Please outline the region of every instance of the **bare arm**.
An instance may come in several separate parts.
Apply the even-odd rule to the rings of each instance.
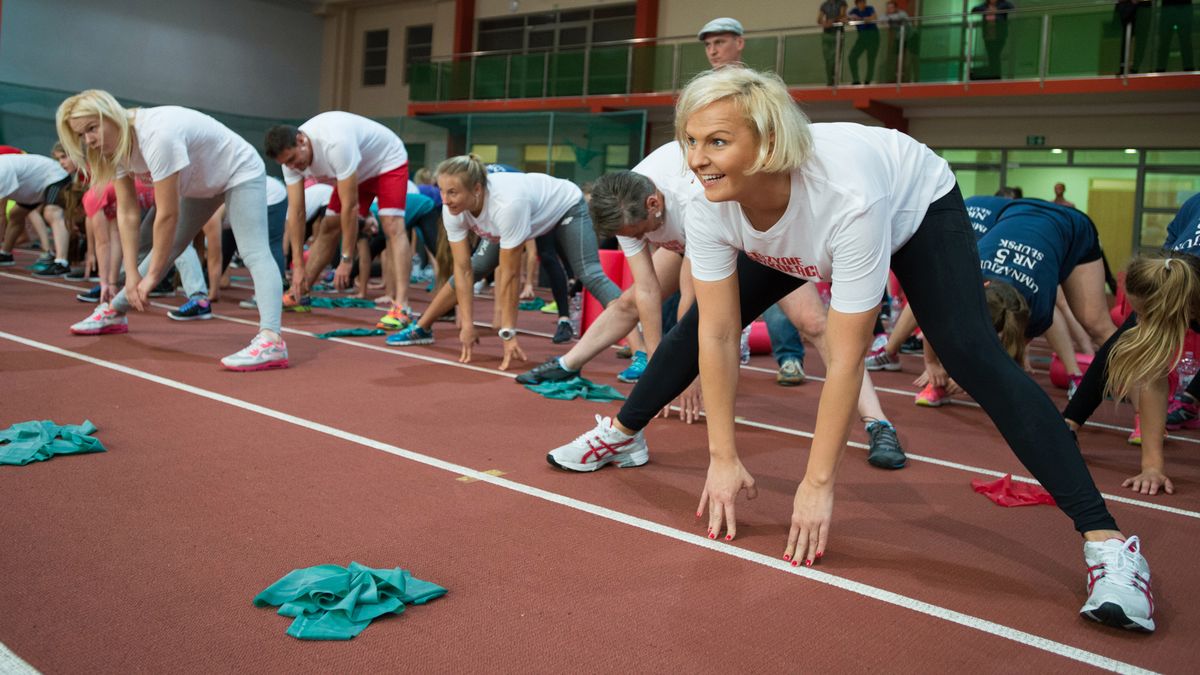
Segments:
[[[517,282],[523,251],[523,245],[513,248],[501,248],[499,264],[496,274],[497,286],[495,300],[499,313],[500,325],[495,328],[515,328],[518,308],[518,293]],[[513,358],[519,358],[523,361],[527,359],[520,347],[517,337],[504,341],[504,356],[499,369],[507,370]]]
[[[662,339],[662,291],[653,262],[653,257],[647,245],[635,256],[626,258],[634,278],[634,298],[646,345],[647,354],[652,356]]]
[[[138,203],[133,179],[127,176],[114,181],[115,192],[117,201],[117,224],[122,250],[126,279],[127,298],[135,308],[141,310],[144,306],[138,293],[128,293],[129,288],[134,290],[141,279],[137,269],[137,256],[139,245],[139,229],[141,217],[141,210]]]
[[[287,245],[291,251],[292,269],[292,285],[295,291],[294,295],[298,298],[304,294],[305,269],[303,253],[306,208],[303,181],[286,185],[288,202],[285,229]]]

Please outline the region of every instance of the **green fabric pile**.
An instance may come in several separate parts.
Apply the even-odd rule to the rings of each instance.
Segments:
[[[534,311],[542,309],[547,304],[541,297],[536,297],[530,300],[521,301],[519,304],[519,310]]]
[[[338,337],[354,337],[377,336],[385,335],[386,331],[382,329],[355,328],[353,329],[340,329],[314,335],[320,339],[326,339]]]
[[[546,382],[535,385],[523,385],[528,389],[547,398],[562,400],[572,400],[576,398],[582,398],[586,400],[603,402],[624,400],[625,396],[611,386],[596,384],[587,379],[580,376],[576,376],[566,380],[554,382]]]
[[[88,420],[79,425],[58,425],[50,420],[17,423],[0,432],[0,465],[25,465],[32,462],[46,460],[55,455],[78,454],[94,452],[102,452],[106,450],[99,440],[90,435],[98,430],[95,425]]]
[[[311,300],[311,307],[316,308],[376,308],[375,302],[364,298],[342,297],[331,298],[327,297],[313,297]]]
[[[414,578],[404,569],[373,569],[353,561],[348,568],[330,564],[294,570],[258,594],[253,601],[256,607],[279,606],[278,615],[295,617],[286,634],[299,639],[318,640],[349,640],[363,631],[374,619],[387,614],[402,614],[405,604],[423,604],[444,595],[447,590],[441,586]]]

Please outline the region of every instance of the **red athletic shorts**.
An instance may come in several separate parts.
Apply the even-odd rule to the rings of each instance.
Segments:
[[[359,214],[366,218],[370,213],[370,206],[375,199],[379,200],[379,216],[404,216],[408,186],[408,168],[405,164],[386,173],[358,183]],[[339,194],[335,187],[326,210],[326,216],[340,214],[341,207]]]

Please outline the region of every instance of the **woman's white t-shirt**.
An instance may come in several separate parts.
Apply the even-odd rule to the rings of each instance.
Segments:
[[[396,134],[382,124],[361,116],[341,111],[332,111],[319,114],[302,124],[299,128],[310,140],[313,155],[311,165],[301,173],[284,166],[283,171],[285,182],[292,185],[306,177],[341,180],[356,174],[359,183],[389,172],[407,164],[408,159],[405,146]]]
[[[616,237],[626,257],[632,257],[644,250],[646,241],[680,254],[685,253],[686,241],[684,220],[687,203],[697,195],[703,193],[703,186],[687,166],[682,148],[678,142],[672,141],[656,149],[633,168],[633,172],[650,178],[664,197],[664,220],[662,226],[645,234],[640,238]]]
[[[930,204],[951,191],[956,181],[947,163],[925,146],[899,131],[850,123],[812,124],[814,154],[801,168],[792,171],[790,201],[782,218],[764,233],[754,230],[738,202],[710,203],[702,194],[688,203],[688,253],[696,280],[718,281],[735,273],[737,252],[744,250],[750,259],[801,279],[832,282],[832,308],[845,313],[868,311],[878,305],[888,280],[891,255],[902,247],[918,229]]]
[[[186,108],[173,106],[136,109],[132,123],[136,135],[136,142],[127,161],[118,165],[116,177],[132,175],[147,184],[165,179],[179,172],[179,193],[180,197],[201,198],[212,197],[265,174],[265,166],[260,156],[247,141],[208,115]]]
[[[468,209],[456,216],[450,214],[448,207],[443,206],[443,221],[446,228],[448,242],[462,241],[470,231],[507,249],[518,247],[526,241],[553,230],[571,208],[578,204],[582,197],[580,188],[569,181],[538,173],[492,173],[487,175],[487,188],[484,208],[477,218]]]
[[[46,188],[66,178],[68,174],[57,161],[49,157],[32,154],[0,154],[0,198],[8,198],[20,204],[35,205],[42,203]]]

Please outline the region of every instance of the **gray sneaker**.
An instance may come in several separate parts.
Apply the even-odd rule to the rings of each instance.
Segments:
[[[806,375],[803,370],[802,363],[797,359],[788,358],[780,366],[776,376],[777,383],[781,386],[796,386],[805,383],[806,379]]]
[[[523,385],[535,385],[547,382],[556,382],[570,379],[579,375],[579,371],[570,371],[562,367],[559,357],[552,358],[530,370],[517,376],[516,382]]]
[[[881,420],[873,420],[866,428],[870,438],[868,460],[870,464],[879,468],[894,470],[902,468],[906,465],[906,457],[901,446],[894,428],[889,422]]]
[[[257,304],[255,296],[251,296],[248,300],[243,300],[238,303],[240,308],[247,309],[257,309]]]

